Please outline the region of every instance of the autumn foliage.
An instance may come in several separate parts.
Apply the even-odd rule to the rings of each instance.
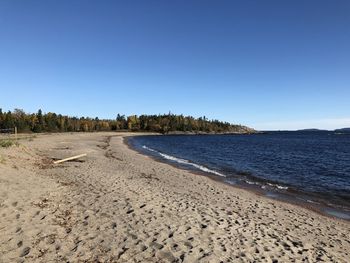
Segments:
[[[0,108],[0,129],[12,128],[16,126],[19,132],[72,132],[111,131],[125,130],[134,131],[144,131],[165,133],[174,132],[209,133],[252,132],[253,130],[247,127],[239,125],[234,125],[227,122],[223,122],[216,120],[209,120],[205,117],[196,118],[189,116],[171,114],[155,115],[135,115],[127,116],[118,114],[115,119],[104,119],[84,117],[71,117],[49,112],[44,114],[40,109],[37,113],[27,113],[19,109],[13,111],[3,112]]]

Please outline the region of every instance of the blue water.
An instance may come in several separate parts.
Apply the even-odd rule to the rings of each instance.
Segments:
[[[214,135],[202,136],[198,135],[162,136],[147,136],[133,137],[130,141],[131,145],[140,151],[165,161],[173,163],[186,168],[205,172],[221,179],[228,183],[242,185],[242,184],[253,185],[272,193],[294,193],[310,203],[316,203],[321,202],[333,206],[350,208],[350,135],[342,134],[336,134],[332,132],[271,132],[265,134],[243,135]]]

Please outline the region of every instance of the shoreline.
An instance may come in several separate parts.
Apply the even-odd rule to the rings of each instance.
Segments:
[[[341,220],[345,222],[350,223],[350,215],[348,210],[341,210],[341,208],[333,207],[322,202],[326,201],[324,199],[320,199],[318,203],[316,203],[310,200],[310,201],[298,197],[298,193],[283,193],[275,191],[260,189],[262,188],[253,185],[245,184],[233,184],[229,182],[225,181],[225,177],[220,177],[213,174],[209,172],[202,171],[194,169],[190,169],[172,162],[168,161],[163,158],[154,156],[138,149],[137,147],[133,147],[129,141],[133,137],[142,136],[146,136],[142,133],[141,135],[125,136],[123,141],[128,147],[130,149],[138,153],[148,157],[157,162],[164,163],[169,165],[177,169],[188,171],[193,174],[207,177],[213,180],[234,188],[244,190],[262,197],[272,200],[278,201],[284,203],[291,204],[311,211],[326,217],[331,218],[337,220]],[[309,193],[305,193],[306,195]]]
[[[348,222],[323,216],[301,207],[271,199],[213,180],[206,176],[195,176],[189,171],[176,168],[168,164],[154,160],[129,148],[124,142],[124,137],[141,134],[125,133],[82,133],[78,134],[58,134],[39,136],[31,140],[20,141],[20,146],[0,150],[0,262],[137,262],[237,262],[313,262],[320,261],[347,262],[350,251],[350,231]],[[87,152],[87,157],[57,165],[52,164],[52,160],[76,155]]]

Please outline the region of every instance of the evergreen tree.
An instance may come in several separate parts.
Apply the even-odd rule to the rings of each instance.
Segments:
[[[36,123],[35,123],[33,131],[36,132],[40,132],[44,131],[44,120],[43,116],[42,111],[43,110],[39,109],[36,116]]]
[[[0,108],[0,129],[1,129],[5,128],[3,126],[4,119],[4,115],[2,111],[2,108]]]

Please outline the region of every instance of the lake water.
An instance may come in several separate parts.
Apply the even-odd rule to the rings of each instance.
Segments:
[[[258,189],[268,196],[323,206],[326,206],[325,212],[346,219],[350,219],[350,134],[337,134],[333,132],[271,132],[263,134],[243,135],[187,135],[165,136],[139,136],[128,139],[131,146],[142,153],[150,155],[162,161],[169,162],[183,168],[203,172],[233,185]]]

